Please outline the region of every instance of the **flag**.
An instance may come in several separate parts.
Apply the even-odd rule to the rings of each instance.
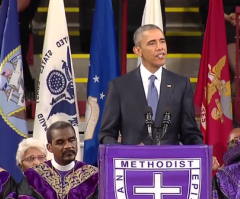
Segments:
[[[1,54],[0,77],[0,166],[7,170],[18,183],[22,178],[22,173],[16,164],[16,153],[18,148],[18,144],[25,138],[27,138],[28,134],[26,118],[26,112],[24,90],[23,70],[22,61],[19,26],[18,21],[18,15],[17,0],[3,0],[3,5],[1,9],[0,22],[1,20],[0,28],[2,37],[1,44]]]
[[[231,98],[231,91],[229,70],[227,54],[227,48],[225,24],[222,0],[210,0],[208,17],[206,31],[205,33],[199,72],[197,85],[194,102],[197,106],[201,107],[201,118],[200,127],[204,136],[204,140],[207,145],[213,145],[213,155],[216,156],[220,163],[222,163],[222,158],[225,151],[226,151],[227,139],[230,132],[233,128]]]
[[[49,126],[56,121],[65,121],[71,123],[75,130],[77,136],[78,146],[78,153],[76,159],[81,160],[80,154],[79,127],[79,118],[76,91],[75,79],[71,56],[70,44],[64,6],[64,1],[54,0],[50,0],[49,3],[45,35],[40,70],[40,75],[38,85],[36,104],[36,111],[34,125],[33,137],[46,144],[47,143],[46,132]],[[52,159],[52,154],[48,153],[48,159]]]
[[[162,13],[160,0],[146,0],[146,1],[143,13],[142,19],[142,23],[141,25],[153,24],[157,26],[163,31],[163,26]],[[138,67],[141,62],[141,58],[139,56],[137,65]]]
[[[142,26],[148,24],[153,24],[157,26],[163,31],[164,31],[163,28],[162,13],[160,0],[146,0],[146,1],[142,18]]]
[[[3,38],[4,30],[7,16],[8,12],[9,0],[4,0],[0,2],[1,3],[0,12],[0,25],[1,23],[0,28],[0,49],[1,49]]]
[[[119,61],[118,56],[117,48],[116,37],[112,4],[112,0],[96,0],[96,3],[94,13],[94,19],[92,33],[89,70],[87,90],[87,98],[86,121],[86,126],[84,146],[84,162],[93,165],[97,166],[98,146],[98,133],[100,129],[100,124],[104,107],[107,89],[109,81],[110,81],[120,75]]]

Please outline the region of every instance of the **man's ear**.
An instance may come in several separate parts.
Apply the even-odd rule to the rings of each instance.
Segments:
[[[51,153],[52,153],[51,144],[48,143],[46,146],[48,151]]]
[[[137,46],[134,46],[133,49],[134,55],[135,53],[138,57],[142,57],[141,48]]]

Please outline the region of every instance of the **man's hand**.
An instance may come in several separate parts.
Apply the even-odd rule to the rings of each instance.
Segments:
[[[222,166],[218,168],[218,170],[222,169],[226,166],[223,164]]]
[[[142,143],[138,144],[141,146],[144,146],[144,144]]]
[[[119,133],[118,142],[121,143],[122,139],[122,137]]]
[[[230,17],[230,23],[233,25],[231,26],[236,26],[236,13],[232,13],[228,16]],[[240,17],[239,18],[240,20]]]
[[[231,23],[231,19],[230,15],[224,13],[224,19],[229,22]]]
[[[213,156],[212,167],[213,172],[214,171],[218,170],[218,169],[220,165],[218,162],[217,158]]]
[[[27,8],[30,4],[31,0],[17,0],[18,6],[18,12],[21,12],[27,9]]]
[[[229,16],[231,20],[236,20],[236,13],[231,13]]]

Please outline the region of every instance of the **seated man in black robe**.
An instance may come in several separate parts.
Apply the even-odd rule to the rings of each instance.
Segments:
[[[53,153],[54,157],[52,160],[36,165],[32,168],[27,169],[24,173],[29,184],[40,196],[41,198],[48,199],[98,199],[98,169],[95,167],[76,160],[75,159],[77,152],[77,140],[75,131],[71,124],[63,121],[59,121],[54,123],[48,128],[47,133],[47,139],[48,141],[47,148],[49,152]],[[20,197],[23,199],[25,197]]]
[[[223,158],[224,162],[224,166],[220,169],[219,170],[214,177],[212,183],[212,199],[236,199],[240,198],[240,164],[239,166],[240,160],[240,128],[236,128],[231,132],[229,136],[228,149]]]
[[[0,199],[4,199],[8,197],[6,196],[10,196],[11,193],[15,191],[14,190],[16,183],[14,179],[13,179],[7,171],[0,167]]]

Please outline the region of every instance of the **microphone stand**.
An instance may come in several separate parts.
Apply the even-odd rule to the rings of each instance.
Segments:
[[[167,131],[168,126],[166,126],[166,124],[170,125],[170,119],[165,119],[165,117],[161,125],[162,126],[155,126],[153,120],[151,119],[146,119],[147,123],[145,122],[147,125],[148,132],[149,136],[154,144],[155,145],[160,146],[161,144],[161,139],[163,138]],[[155,132],[154,130],[156,129],[156,133],[153,132]]]
[[[163,134],[163,129],[160,125],[160,127],[154,127],[155,130],[156,128],[156,132],[154,142],[155,140],[154,144],[158,146],[162,145],[161,144],[161,139],[163,136],[161,138],[161,134]]]
[[[154,145],[159,146],[161,145],[161,140],[165,134],[166,132],[165,133],[163,132],[164,128],[162,126],[156,127],[153,125],[152,127],[148,127],[148,132],[149,136],[154,144]],[[154,133],[154,131],[156,128],[156,133]]]
[[[171,122],[171,116],[170,112],[166,112],[163,116],[163,120],[161,124],[162,125],[158,127],[154,127],[154,129],[156,129],[155,141],[155,145],[156,145],[160,146],[161,144],[161,139],[163,138],[167,131],[167,129]]]
[[[152,140],[154,140],[154,144],[158,146],[162,145],[161,144],[161,140],[164,136],[166,133],[167,132],[162,131],[165,129],[161,126],[157,127],[154,127],[155,130],[156,128],[156,134],[154,135],[155,139]]]

